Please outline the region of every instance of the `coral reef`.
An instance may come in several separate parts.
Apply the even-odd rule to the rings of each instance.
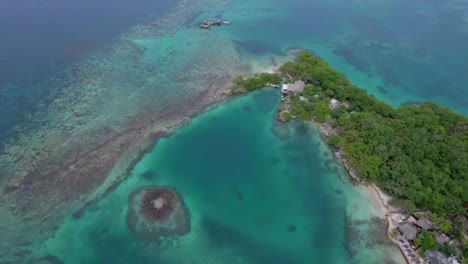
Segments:
[[[10,238],[0,241],[0,250],[7,260],[17,263],[16,251],[21,244],[31,244],[23,249],[42,247],[43,241],[49,238],[68,214],[78,219],[91,207],[125,180],[137,160],[160,139],[212,104],[221,100],[232,94],[232,79],[238,75],[250,74],[253,70],[249,58],[239,53],[234,42],[229,37],[208,32],[186,30],[186,26],[201,13],[226,10],[228,2],[209,0],[180,0],[169,14],[150,22],[136,25],[107,45],[78,61],[52,79],[45,81],[51,92],[46,101],[38,103],[38,110],[27,119],[24,126],[13,127],[16,137],[0,143],[0,236]]]
[[[139,188],[132,192],[129,197],[129,210],[127,216],[127,224],[130,230],[132,230],[140,240],[147,242],[160,242],[165,239],[169,239],[187,234],[190,230],[190,216],[188,210],[184,204],[182,198],[174,189],[167,187],[150,186]]]

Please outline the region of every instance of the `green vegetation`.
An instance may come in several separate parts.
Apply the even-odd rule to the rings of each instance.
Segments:
[[[412,212],[415,208],[428,209],[435,213],[434,220],[442,231],[449,232],[453,230],[452,224],[448,219],[464,213],[463,203],[468,201],[467,193],[468,187],[468,119],[434,103],[425,103],[421,105],[408,105],[396,109],[376,99],[365,91],[354,86],[341,74],[320,59],[305,51],[297,57],[296,61],[286,63],[280,70],[296,79],[305,80],[307,84],[302,95],[308,100],[298,100],[299,95],[293,95],[289,100],[292,115],[305,120],[314,119],[318,123],[329,122],[337,133],[329,142],[333,146],[343,148],[350,165],[355,168],[363,179],[376,182],[386,191],[397,198],[397,203]],[[329,104],[331,99],[338,99],[343,104],[332,110]]]
[[[419,232],[415,242],[417,246],[421,246],[421,252],[424,253],[429,250],[435,250],[439,251],[443,253],[447,256],[455,256],[456,254],[456,248],[448,244],[438,244],[436,240],[435,235],[433,232],[423,230],[423,231]]]
[[[445,215],[441,215],[434,214],[433,213],[431,217],[434,224],[439,230],[445,233],[451,233],[453,230],[453,226],[451,222],[449,221]]]
[[[460,249],[461,249],[463,257],[465,258],[465,263],[467,263],[468,261],[468,240],[466,239],[464,239]]]
[[[460,235],[467,230],[454,220],[462,218],[467,212],[463,205],[468,203],[468,137],[468,118],[453,112],[447,108],[431,103],[403,106],[396,109],[385,103],[377,100],[362,89],[355,86],[343,75],[331,67],[326,62],[307,52],[302,52],[295,61],[284,64],[280,70],[283,74],[291,76],[293,80],[301,79],[307,83],[302,94],[288,94],[287,102],[289,114],[283,112],[280,117],[286,121],[292,118],[331,124],[336,134],[329,139],[329,144],[343,150],[350,166],[356,169],[362,179],[374,182],[395,198],[395,204],[402,206],[410,213],[416,210],[429,210],[434,213],[433,220],[441,231]],[[275,83],[280,80],[282,76],[261,74],[246,80],[240,78],[235,81],[249,90],[262,87],[268,82]],[[331,99],[337,99],[341,104],[332,108],[329,104]]]
[[[438,244],[436,240],[435,235],[433,232],[423,230],[423,231],[419,232],[419,233],[416,239],[416,245],[421,246],[421,252],[424,253],[429,250],[436,250],[441,252],[448,256],[455,256],[456,254],[456,249],[452,246],[448,244]]]
[[[300,101],[298,96],[292,98],[291,101],[295,102],[291,104],[291,108],[290,111],[292,115],[302,120],[310,120],[312,116],[312,112],[313,110],[312,105],[307,103],[308,102]]]
[[[443,253],[447,256],[455,256],[456,254],[456,250],[453,246],[446,244],[442,244],[444,245],[439,245],[437,246],[437,250]]]
[[[341,141],[340,138],[341,137],[335,136],[330,136],[329,139],[328,143],[332,146],[337,147],[339,146]]]
[[[285,112],[281,113],[281,121],[286,122],[290,121],[292,118],[292,117],[288,112]]]
[[[271,84],[279,85],[283,82],[283,78],[278,74],[272,73],[273,74],[267,73],[259,73],[261,74],[256,74],[248,78],[243,78],[242,76],[238,76],[234,81],[235,84],[249,91],[265,87],[268,83]]]
[[[429,250],[431,250],[436,249],[437,245],[437,244],[434,233],[433,233],[429,231],[423,230],[418,235],[415,242],[416,242],[416,245],[421,246],[421,250],[423,253]]]

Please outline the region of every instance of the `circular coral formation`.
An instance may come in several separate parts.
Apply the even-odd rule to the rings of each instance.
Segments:
[[[129,209],[127,217],[127,225],[141,240],[148,241],[160,241],[165,238],[182,236],[190,231],[190,219],[188,211],[185,206],[181,197],[174,189],[166,186],[162,187],[158,186],[141,187],[133,191],[129,197]]]

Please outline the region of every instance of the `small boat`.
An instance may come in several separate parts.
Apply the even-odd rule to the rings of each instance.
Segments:
[[[229,25],[231,22],[227,20],[215,19],[217,20],[209,20],[203,21],[203,22],[199,24],[199,28],[202,29],[209,29],[213,26],[219,26],[224,24],[225,25]]]
[[[212,24],[208,21],[203,21],[199,26],[200,29],[210,29],[211,25]]]

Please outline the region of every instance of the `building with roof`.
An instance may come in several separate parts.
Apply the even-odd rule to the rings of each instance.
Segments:
[[[444,233],[435,233],[436,240],[438,244],[443,244],[447,243],[451,240],[450,237],[449,237]]]
[[[335,99],[331,99],[329,105],[330,108],[333,109],[339,108],[341,106],[341,102]]]
[[[416,237],[417,233],[417,227],[414,225],[410,223],[406,222],[398,226],[398,230],[405,239],[409,241],[414,241]]]
[[[459,264],[461,263],[461,259],[459,262],[459,259],[456,257],[449,257],[448,260],[449,264]]]
[[[301,80],[299,80],[293,83],[283,84],[282,88],[282,92],[284,93],[295,92],[303,92],[305,85],[305,83]]]
[[[427,263],[432,264],[450,264],[447,257],[441,252],[437,251],[427,251],[426,254],[427,259]]]
[[[413,216],[412,215],[408,217],[406,221],[411,223],[416,224],[417,223],[417,219]]]
[[[429,220],[425,218],[420,218],[415,224],[419,227],[424,230],[432,230],[434,227],[433,223]]]

